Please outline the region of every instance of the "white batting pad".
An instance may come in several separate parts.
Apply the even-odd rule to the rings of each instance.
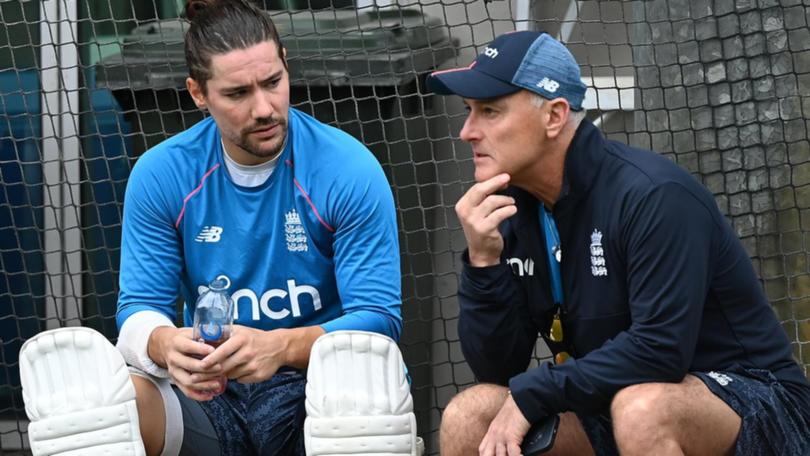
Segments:
[[[33,455],[88,456],[146,456],[140,435],[134,388],[123,358],[118,351],[103,335],[89,328],[72,327],[48,331],[38,334],[23,345],[19,358],[22,389],[26,412],[30,420],[28,434]]]
[[[307,416],[304,431],[307,456],[348,455],[386,456],[401,455],[420,456],[422,448],[421,438],[417,443],[415,418],[410,390],[401,354],[395,342],[386,336],[365,331],[335,331],[322,336],[313,344],[307,374],[306,399]]]

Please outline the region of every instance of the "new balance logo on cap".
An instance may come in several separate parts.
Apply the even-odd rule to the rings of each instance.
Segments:
[[[582,81],[579,65],[568,49],[560,42],[545,33],[530,31],[516,31],[500,35],[487,45],[472,64],[464,68],[435,71],[426,79],[427,88],[437,94],[455,94],[465,98],[480,100],[493,99],[511,94],[523,89],[531,91],[547,99],[563,98],[568,101],[570,108],[580,112],[587,88]]]
[[[220,241],[223,228],[218,226],[204,226],[203,228],[195,239],[196,242],[216,243]]]
[[[494,48],[486,47],[483,54],[488,57],[489,57],[493,59],[497,57],[498,56],[498,52],[497,48]]]
[[[551,93],[556,92],[560,85],[557,81],[552,80],[546,77],[545,77],[535,85]]]

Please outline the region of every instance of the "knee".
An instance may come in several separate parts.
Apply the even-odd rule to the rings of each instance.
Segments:
[[[456,395],[444,410],[441,422],[450,425],[456,425],[463,429],[475,423],[485,423],[487,427],[502,406],[507,394],[507,388],[495,385],[481,384],[469,388]]]
[[[474,386],[458,394],[452,399],[443,412],[440,429],[440,445],[442,449],[442,454],[468,454],[471,449],[477,450],[478,444],[485,434],[490,423],[502,406],[507,394],[507,389],[501,386],[484,384]]]
[[[617,443],[634,441],[639,436],[658,434],[667,427],[668,423],[666,384],[660,383],[649,383],[630,386],[619,391],[611,402],[611,417],[614,433]]]

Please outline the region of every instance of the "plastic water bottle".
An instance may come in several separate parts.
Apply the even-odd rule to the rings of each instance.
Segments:
[[[208,285],[208,289],[198,297],[195,308],[192,337],[196,341],[208,344],[216,348],[228,339],[231,333],[233,320],[233,302],[226,291],[227,283],[224,279],[215,279]],[[219,387],[210,392],[215,396],[224,392],[227,384],[227,377],[223,375],[218,379]]]

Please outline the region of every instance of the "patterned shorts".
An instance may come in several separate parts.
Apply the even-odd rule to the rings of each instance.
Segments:
[[[304,455],[303,426],[306,415],[304,406],[306,378],[298,373],[289,372],[277,374],[267,381],[256,384],[242,384],[229,380],[226,392],[210,401],[198,402],[187,398],[179,389],[173,387],[180,401],[184,422],[184,435],[181,456],[210,456],[218,455],[229,456]]]
[[[768,371],[735,367],[721,372],[691,372],[705,384],[710,391],[731,407],[742,419],[741,428],[736,445],[735,454],[741,456],[755,455],[760,456],[810,456],[810,412]],[[603,415],[580,416],[580,420],[598,456],[618,456],[619,453],[613,436],[610,418]]]

